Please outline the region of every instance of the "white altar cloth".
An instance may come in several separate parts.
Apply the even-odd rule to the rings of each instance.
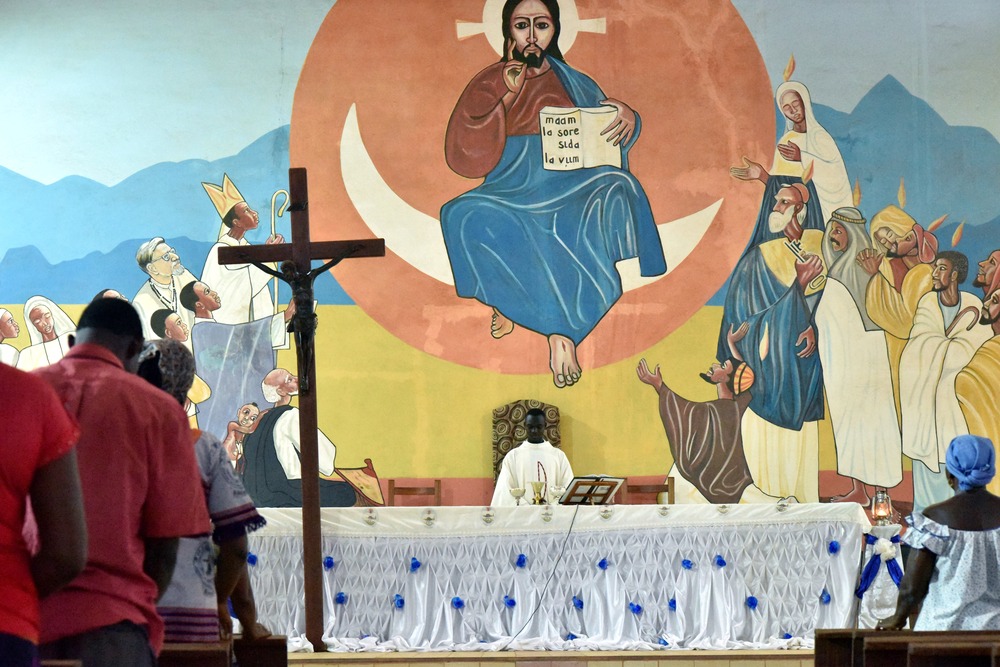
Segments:
[[[416,507],[323,509],[324,640],[332,651],[593,650],[713,649],[811,647],[814,628],[852,627],[857,610],[854,589],[858,580],[863,533],[871,528],[864,512],[856,503],[779,505],[683,506],[630,505],[609,507],[525,506],[492,510],[485,521],[483,507]],[[260,509],[269,525],[249,536],[251,575],[261,621],[275,632],[288,635],[290,650],[305,650],[300,510]]]

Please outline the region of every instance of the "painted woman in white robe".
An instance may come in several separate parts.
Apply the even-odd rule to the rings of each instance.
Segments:
[[[24,308],[24,317],[27,327],[31,344],[20,352],[17,365],[20,370],[29,371],[55,363],[62,359],[69,350],[69,337],[76,329],[75,323],[60,307],[50,300],[42,296],[34,296],[26,301]]]

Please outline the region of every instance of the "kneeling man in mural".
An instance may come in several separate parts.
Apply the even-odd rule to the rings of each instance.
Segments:
[[[246,435],[243,442],[244,452],[244,468],[242,474],[245,487],[258,507],[302,507],[302,483],[301,478],[299,412],[297,408],[290,405],[291,398],[298,393],[298,379],[285,369],[277,368],[266,375],[261,386],[265,398],[274,404],[274,408],[261,412],[253,432]],[[346,482],[320,479],[320,495],[321,507],[348,507],[354,505],[357,498],[353,487]],[[336,447],[322,432],[318,430],[319,470],[321,477],[334,476]]]
[[[641,359],[636,369],[639,379],[655,389],[659,398],[659,411],[674,463],[668,475],[674,479],[676,499],[680,503],[725,503],[776,502],[777,498],[767,495],[754,485],[744,452],[740,423],[752,396],[750,390],[754,382],[754,371],[745,363],[736,348],[736,343],[746,335],[749,328],[745,322],[737,330],[728,332],[731,355],[725,361],[713,363],[700,377],[716,387],[718,399],[704,402],[691,401],[680,396],[665,384],[658,364],[651,372],[645,359]]]

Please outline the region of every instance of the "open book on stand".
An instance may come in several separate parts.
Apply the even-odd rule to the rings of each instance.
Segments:
[[[592,108],[562,107],[546,106],[539,113],[544,168],[548,170],[566,171],[607,165],[622,168],[621,146],[607,140],[609,135],[600,135],[616,117],[617,109],[611,105]]]
[[[601,475],[577,476],[570,483],[559,501],[560,504],[567,505],[585,504],[596,505],[610,504],[617,492],[624,482],[624,478]]]

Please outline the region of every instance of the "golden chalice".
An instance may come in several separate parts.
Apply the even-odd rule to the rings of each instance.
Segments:
[[[541,481],[530,481],[534,496],[531,504],[538,505],[544,504],[542,496],[542,492],[545,486],[545,483]]]

